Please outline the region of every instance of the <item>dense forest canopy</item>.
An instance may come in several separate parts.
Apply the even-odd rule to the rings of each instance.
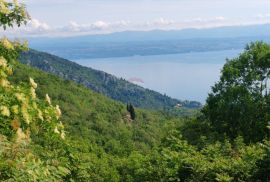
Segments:
[[[189,118],[182,118],[169,115],[163,112],[156,112],[135,108],[120,102],[114,101],[108,98],[72,81],[65,80],[20,63],[16,61],[20,52],[26,49],[26,45],[3,38],[0,42],[0,181],[143,181],[270,181],[269,104],[269,95],[268,82],[270,65],[269,61],[270,45],[261,42],[251,43],[239,57],[227,61],[222,70],[220,81],[214,85],[205,105],[200,114]],[[11,3],[0,0],[1,27],[5,27],[23,23],[29,17],[22,7],[17,2]]]

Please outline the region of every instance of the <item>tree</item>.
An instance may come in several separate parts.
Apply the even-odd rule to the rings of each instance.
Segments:
[[[130,116],[132,120],[135,120],[136,116],[135,110],[132,104],[127,104],[127,110],[130,114]]]
[[[16,26],[20,26],[23,24],[27,23],[27,21],[30,17],[28,14],[24,5],[17,2],[17,0],[13,0],[13,2],[8,2],[5,0],[0,0],[0,26],[4,28],[5,29],[8,27],[13,27],[14,24],[18,25]]]
[[[263,139],[267,136],[269,136],[269,131],[267,128],[268,123],[270,120],[270,104],[269,87],[268,85],[270,73],[270,45],[262,42],[256,42],[248,45],[243,53],[236,58],[227,61],[222,70],[220,80],[212,88],[212,93],[209,94],[206,104],[203,110],[204,115],[212,127],[218,132],[232,139],[236,138],[237,136],[242,135],[246,142],[255,141],[259,141]]]

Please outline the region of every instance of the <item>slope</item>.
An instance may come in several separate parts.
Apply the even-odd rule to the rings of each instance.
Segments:
[[[136,109],[136,120],[131,120],[124,104],[110,99],[100,94],[94,92],[80,85],[78,85],[72,81],[64,80],[53,75],[49,74],[43,72],[25,65],[18,63],[15,70],[14,75],[10,78],[13,83],[27,82],[30,75],[38,84],[37,95],[43,97],[48,93],[51,97],[54,103],[52,104],[58,104],[62,110],[63,114],[62,120],[65,125],[70,136],[72,136],[76,142],[82,141],[102,148],[106,152],[123,156],[135,150],[146,151],[156,145],[165,134],[166,130],[162,129],[165,125],[170,124],[170,120],[178,122],[172,122],[180,124],[181,119],[173,118],[158,112],[152,112],[140,109]]]

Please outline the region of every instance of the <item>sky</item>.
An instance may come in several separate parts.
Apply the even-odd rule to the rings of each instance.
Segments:
[[[25,4],[32,18],[25,27],[13,30],[9,30],[4,34],[31,36],[70,36],[86,34],[99,34],[116,32],[130,30],[138,30],[142,31],[158,29],[166,30],[192,28],[203,28],[240,25],[261,24],[270,23],[270,0],[131,0],[61,0],[18,0]],[[4,33],[1,29],[0,33]]]

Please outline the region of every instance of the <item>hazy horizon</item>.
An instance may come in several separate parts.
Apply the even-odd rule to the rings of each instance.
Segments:
[[[27,26],[14,30],[9,29],[6,34],[16,35],[55,36],[71,35],[92,34],[109,33],[130,30],[152,30],[156,29],[165,30],[191,28],[207,28],[225,26],[237,26],[270,23],[270,1],[264,0],[240,0],[236,1],[228,0],[183,0],[179,1],[175,0],[140,0],[134,1],[114,0],[110,1],[104,0],[59,0],[55,1],[47,0],[26,0],[18,2],[24,2],[33,20],[28,22]],[[2,35],[5,32],[1,31]]]

